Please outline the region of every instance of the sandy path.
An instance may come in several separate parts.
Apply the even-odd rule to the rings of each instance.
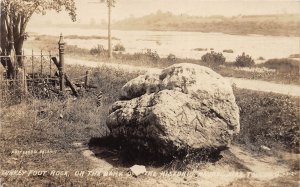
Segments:
[[[229,81],[233,84],[234,83],[238,88],[242,88],[266,92],[271,92],[276,93],[293,96],[299,96],[300,98],[300,86],[294,85],[280,84],[257,80],[242,79],[240,78],[226,77],[228,81]],[[105,65],[105,66],[117,69],[120,69],[131,72],[137,71],[148,72],[158,72],[162,69],[155,68],[141,67],[131,65],[123,64],[115,64],[111,63],[99,62],[83,60],[76,59],[66,58],[66,63],[68,64],[72,64],[83,65],[91,67],[96,67]]]
[[[243,165],[250,169],[253,174],[253,176],[252,177],[257,179],[264,180],[270,180],[279,176],[289,171],[289,167],[286,164],[280,163],[278,158],[271,156],[256,156],[249,153],[236,146],[230,146],[230,151],[239,159],[243,162]]]
[[[148,186],[189,186],[187,187],[197,186],[210,187],[225,186],[239,179],[242,179],[246,177],[251,177],[251,179],[257,181],[266,182],[281,176],[289,171],[289,167],[285,164],[281,163],[278,158],[271,156],[257,156],[253,155],[237,146],[232,145],[229,150],[235,155],[235,157],[239,159],[241,164],[252,171],[246,172],[238,171],[233,167],[229,164],[226,165],[222,164],[215,164],[207,163],[206,167],[200,170],[193,170],[189,172],[187,176],[162,176],[158,175],[154,177],[153,176],[143,177],[134,178],[130,176],[127,176],[119,180],[125,180],[130,181],[130,185],[138,186],[141,184]],[[95,156],[95,154],[86,147],[83,146],[82,153],[91,163],[94,171],[98,171],[107,172],[113,169],[118,169],[118,167],[110,164],[104,159]],[[161,169],[146,166],[147,172],[156,172]]]

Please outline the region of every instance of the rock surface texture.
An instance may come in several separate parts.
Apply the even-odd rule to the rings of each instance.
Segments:
[[[114,103],[109,112],[107,123],[113,137],[118,138],[137,148],[143,148],[151,153],[165,155],[186,154],[190,152],[220,151],[227,147],[230,143],[233,134],[238,133],[240,128],[239,119],[239,110],[236,104],[231,85],[221,76],[210,69],[202,66],[184,63],[170,66],[157,74],[150,74],[142,75],[130,81],[123,86],[121,96],[121,100]]]

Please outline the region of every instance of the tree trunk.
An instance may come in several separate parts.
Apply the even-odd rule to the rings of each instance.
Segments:
[[[7,27],[7,19],[6,21],[7,16],[5,13],[1,12],[1,35],[0,39],[1,47],[1,56],[8,56],[11,52],[11,47],[9,44],[9,31]],[[1,64],[7,69],[6,76],[6,78],[10,78],[9,79],[13,78],[15,69],[12,62],[10,58],[5,57],[1,57],[0,62],[1,60]]]
[[[6,12],[1,12],[1,34],[0,32],[1,38],[0,36],[1,42],[0,40],[1,46],[1,56],[14,56],[11,58],[6,58],[4,57],[0,60],[2,65],[7,69],[7,73],[6,77],[9,78],[14,78],[14,74],[16,69],[19,68],[23,68],[24,64],[23,65],[22,51],[23,45],[25,38],[25,30],[27,23],[24,16],[17,15],[13,16],[13,15],[8,16]],[[14,54],[18,56],[15,58]],[[17,59],[15,63],[14,59]]]
[[[22,54],[24,39],[22,36],[18,39],[20,40],[15,40],[14,47],[15,45],[15,52],[17,56],[18,67],[21,68],[25,67],[24,66],[24,64],[22,56],[24,54]]]

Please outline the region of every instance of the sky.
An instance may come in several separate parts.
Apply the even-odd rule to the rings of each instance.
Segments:
[[[287,13],[296,13],[300,14],[300,0],[116,0],[117,2],[112,11],[112,19],[115,21],[130,17],[130,16],[139,17],[156,12],[160,10],[164,12],[168,11],[177,14],[185,14],[199,16],[221,15],[225,16],[248,15],[278,14]],[[97,23],[107,19],[107,8],[105,4],[97,3],[101,0],[75,0],[77,7],[77,23],[89,23],[93,20]],[[43,23],[47,22],[51,23],[64,24],[72,23],[68,15],[64,13],[57,14],[56,12],[50,12],[48,11],[46,16],[34,15],[30,23]]]

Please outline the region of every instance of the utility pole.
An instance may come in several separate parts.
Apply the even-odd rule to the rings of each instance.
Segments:
[[[112,47],[111,38],[112,40],[111,33],[111,9],[113,5],[113,4],[112,0],[108,0],[108,57],[110,61],[112,58]]]
[[[116,0],[100,0],[100,2],[88,2],[91,3],[105,3],[105,2],[107,3],[108,11],[108,57],[110,61],[112,58],[112,44],[111,40],[112,42],[111,31],[111,15],[112,7],[114,7],[115,1]]]

